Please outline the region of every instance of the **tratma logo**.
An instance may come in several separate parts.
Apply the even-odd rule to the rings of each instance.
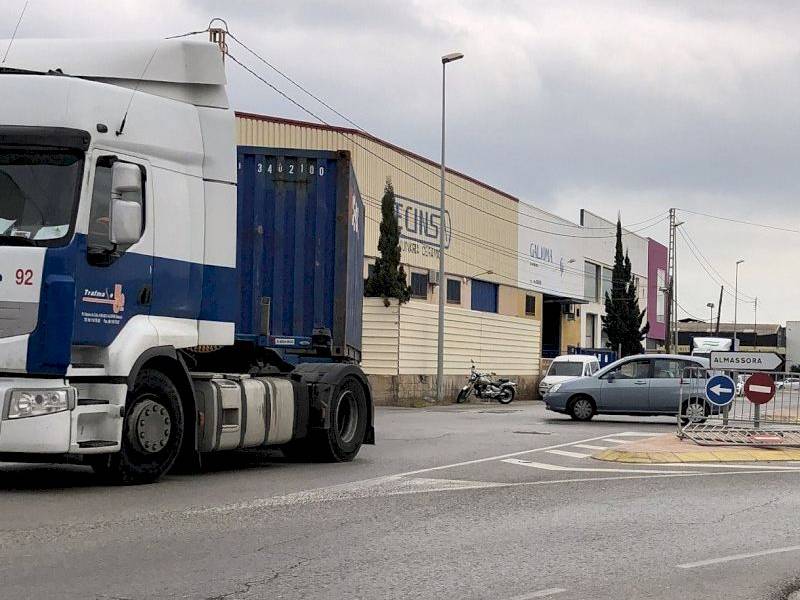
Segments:
[[[395,200],[395,212],[397,216],[401,238],[438,246],[440,233],[440,208],[407,198],[396,195]],[[445,210],[445,240],[444,247],[449,249],[451,236],[451,221],[449,212]]]

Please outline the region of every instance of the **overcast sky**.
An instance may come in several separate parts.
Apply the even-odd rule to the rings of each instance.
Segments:
[[[183,1],[81,1],[31,0],[17,37],[161,37],[205,28],[211,16],[224,17],[237,36],[371,133],[434,159],[439,155],[440,55],[457,49],[467,58],[448,67],[448,165],[574,221],[582,207],[611,218],[621,211],[624,224],[642,221],[672,206],[798,230],[800,183],[800,4],[795,2],[727,1],[647,2],[489,2],[360,0],[347,2]],[[800,318],[800,234],[739,225],[682,212],[685,230],[717,271],[732,284],[735,259],[744,258],[739,280],[743,300],[759,296],[758,321],[781,322]],[[693,315],[708,319],[707,301],[718,302],[720,278],[706,274],[681,240],[679,246],[679,303]],[[228,69],[235,109],[308,120],[309,116],[245,74]],[[4,0],[0,4],[0,38],[10,36],[25,0]],[[667,243],[667,224],[661,223],[641,233]],[[739,304],[739,322],[753,322],[753,303]],[[313,109],[331,123],[347,124],[317,105]],[[733,319],[733,301],[726,295],[722,319]],[[265,77],[300,97],[275,75],[260,68]],[[232,44],[231,51],[244,58],[244,52]]]

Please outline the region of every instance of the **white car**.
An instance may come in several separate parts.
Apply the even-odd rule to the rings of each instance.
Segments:
[[[592,375],[600,369],[599,361],[596,356],[590,355],[582,355],[574,354],[572,355],[562,355],[554,358],[545,376],[541,381],[539,385],[539,392],[542,397],[546,394],[553,385],[577,378]]]

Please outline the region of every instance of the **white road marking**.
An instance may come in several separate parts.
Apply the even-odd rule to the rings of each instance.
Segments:
[[[661,467],[667,466],[670,467],[675,467],[679,466],[684,467],[716,468],[739,469],[773,470],[778,471],[800,471],[800,463],[796,466],[763,465],[753,464],[741,464],[719,463],[654,463]]]
[[[605,450],[609,449],[609,447],[586,444],[574,444],[574,447],[585,449],[594,450]]]
[[[547,597],[559,594],[568,591],[564,588],[549,588],[534,592],[515,596],[508,600],[530,600],[530,599]]]
[[[617,444],[624,444],[629,443],[632,441],[630,440],[620,440],[609,437],[607,438],[603,438],[604,443],[605,442],[609,442]]]
[[[648,470],[630,471],[637,474],[594,477],[582,477],[509,483],[489,482],[476,482],[468,487],[462,488],[425,486],[405,488],[398,486],[393,488],[381,484],[399,480],[400,476],[389,476],[343,484],[326,488],[320,488],[279,496],[260,498],[234,504],[188,509],[181,514],[188,515],[227,514],[237,511],[252,510],[326,502],[400,495],[446,491],[452,491],[460,489],[509,488],[543,486],[611,481],[692,477],[706,477],[744,475],[764,475],[766,471],[678,472],[661,473]]]
[[[607,436],[619,434],[607,434],[604,436],[599,436],[537,448],[505,454],[438,466],[414,470],[394,475],[394,477],[402,477],[416,475],[429,472],[482,463],[495,461],[537,452],[541,452],[571,446],[577,443],[583,443],[609,439]]]
[[[660,434],[650,432],[622,432],[618,433],[610,434],[619,437],[653,437]]]
[[[689,569],[705,566],[752,558],[776,554],[796,551],[800,551],[800,545],[760,551],[751,553],[739,554],[699,561],[691,563],[686,563],[677,565],[678,568]]]
[[[589,454],[567,451],[559,449],[550,450],[546,451],[549,454],[551,454],[563,456],[575,458],[586,458],[592,456]]]
[[[632,469],[627,469],[567,467],[556,465],[521,460],[520,459],[503,459],[502,462],[544,470],[553,471],[586,472],[615,473],[644,473],[667,474],[682,474],[691,473],[691,471],[681,470],[682,471],[668,470]]]

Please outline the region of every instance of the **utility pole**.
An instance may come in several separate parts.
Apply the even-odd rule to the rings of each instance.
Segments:
[[[720,294],[717,313],[716,328],[716,335],[719,335],[720,326],[721,310],[722,305],[723,297],[724,286],[721,285]]]
[[[676,230],[683,222],[676,222],[676,208],[669,208],[669,249],[668,253],[669,301],[669,312],[666,351],[678,353],[679,349],[678,323],[677,280]]]
[[[674,281],[674,258],[675,236],[675,208],[669,208],[669,240],[667,274],[668,279],[667,286],[668,291],[667,314],[667,327],[665,345],[665,349],[668,354],[672,353],[672,342],[673,328],[672,323],[673,315]]]
[[[754,306],[754,350],[758,350],[758,343],[757,322],[757,311],[758,299],[759,298],[755,297]]]
[[[737,339],[737,320],[738,298],[738,275],[739,265],[743,263],[745,259],[740,259],[736,261],[735,270],[735,283],[734,306],[733,340],[733,349],[734,351],[738,350]]]
[[[446,196],[445,185],[445,82],[446,64],[464,58],[462,53],[452,53],[441,57],[442,67],[442,105],[441,128],[441,158],[440,191],[439,256],[439,284],[438,291],[439,295],[438,318],[437,363],[437,401],[441,403],[444,397],[444,361],[443,357],[444,351],[444,324],[446,287],[445,272],[445,228],[446,224],[445,211],[445,200]]]
[[[709,330],[709,334],[711,335],[713,331],[713,315],[714,303],[708,302],[707,306],[710,310]]]

